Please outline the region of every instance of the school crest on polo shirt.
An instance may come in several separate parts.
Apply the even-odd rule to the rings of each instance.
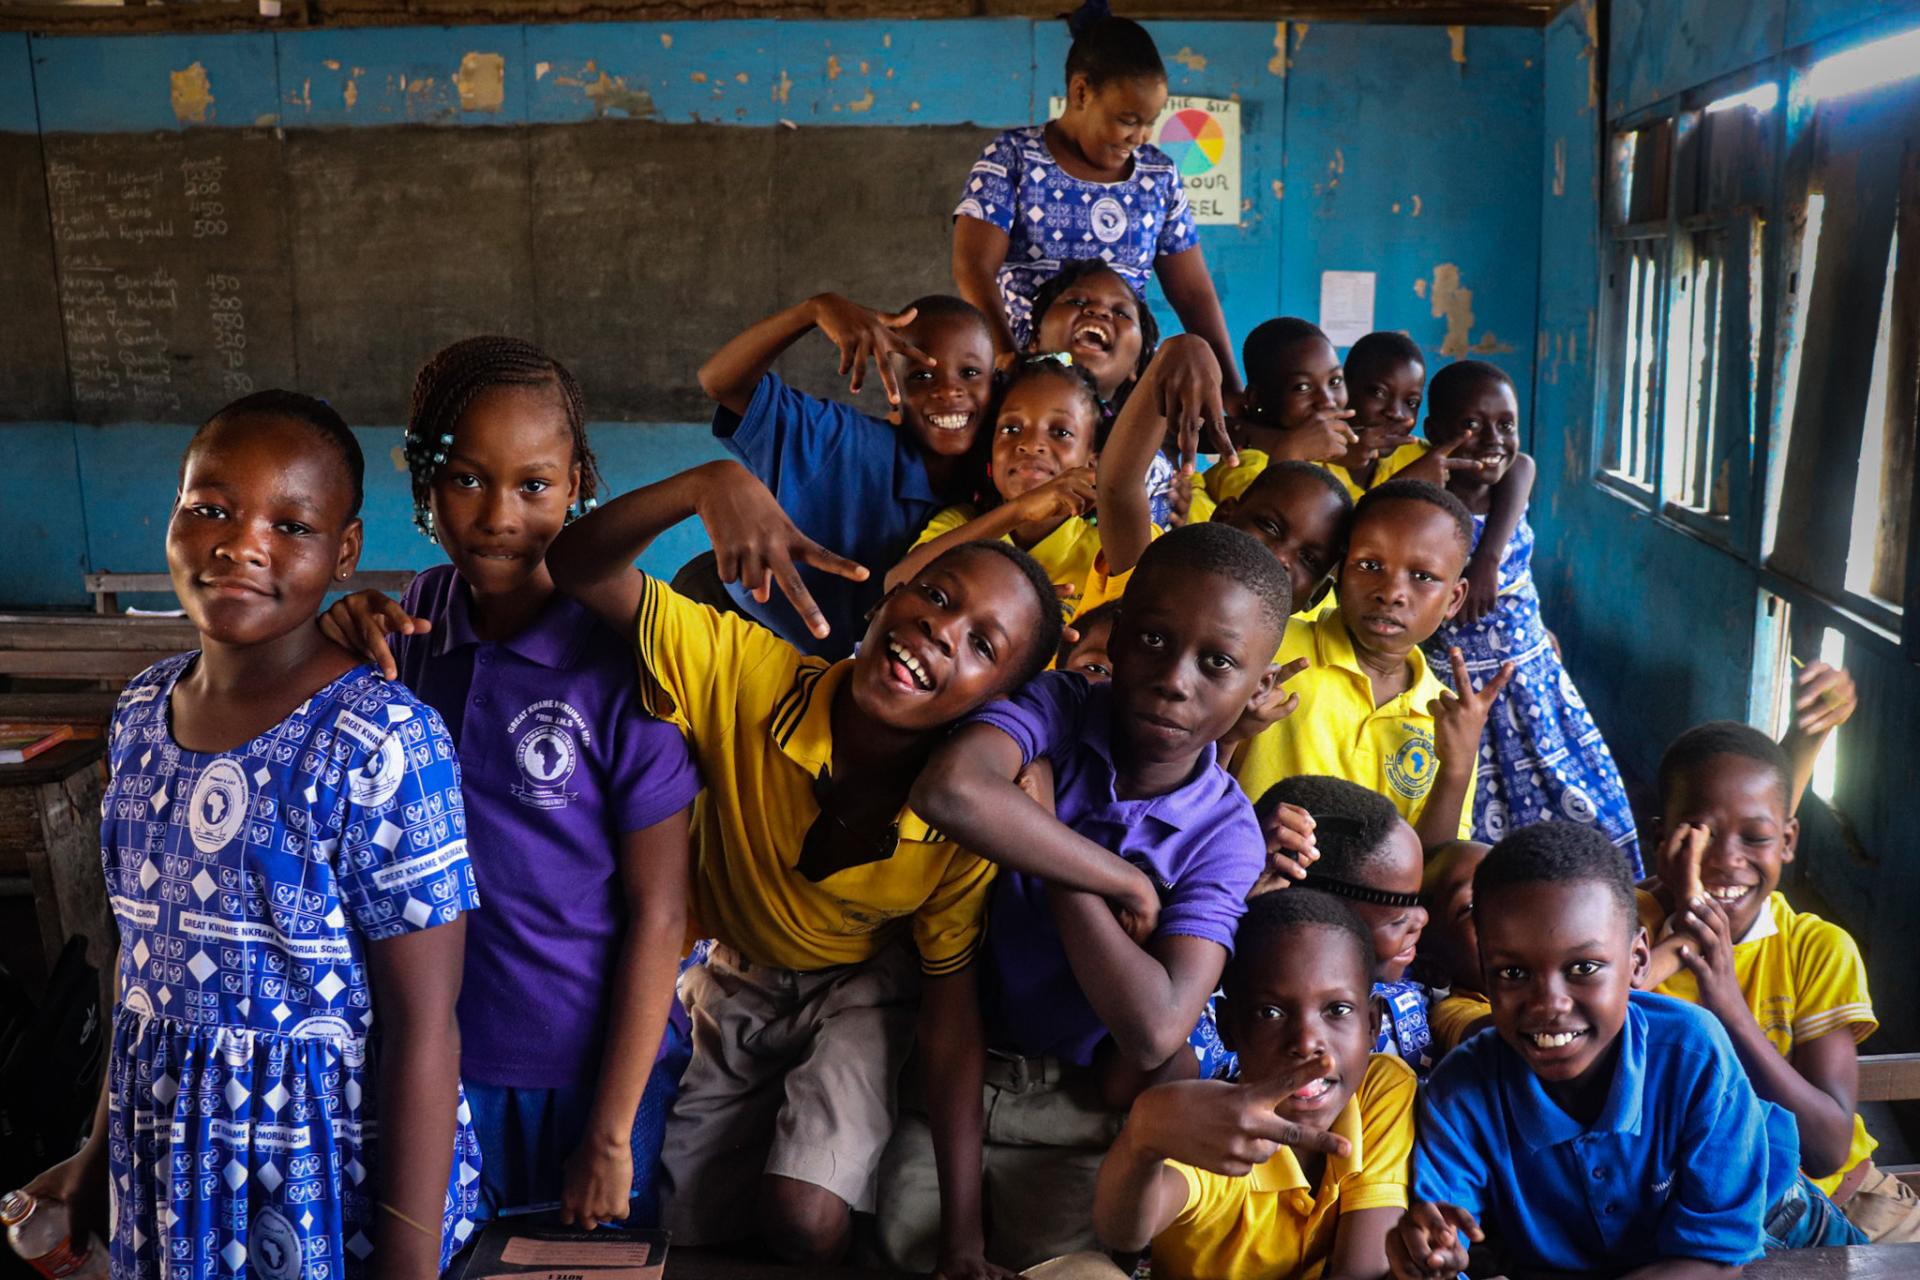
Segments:
[[[1429,793],[1438,765],[1433,736],[1419,725],[1402,722],[1402,728],[1407,737],[1386,763],[1388,781],[1399,794],[1411,800],[1417,800]]]
[[[581,763],[582,750],[591,745],[592,731],[578,709],[561,699],[546,699],[533,703],[509,721],[507,732],[520,780],[509,789],[516,800],[531,807],[549,810],[564,808],[579,798],[579,793],[568,789],[568,784]]]

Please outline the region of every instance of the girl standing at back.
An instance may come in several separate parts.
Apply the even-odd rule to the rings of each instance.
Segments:
[[[565,368],[530,343],[504,336],[458,341],[429,360],[417,377],[405,444],[419,525],[452,562],[421,572],[398,603],[372,591],[342,601],[327,617],[341,641],[366,653],[446,717],[469,788],[468,817],[487,906],[470,927],[460,1017],[462,1071],[484,1155],[483,1212],[559,1200],[563,1219],[585,1225],[612,1220],[652,1220],[653,1170],[676,1077],[660,1059],[686,921],[690,807],[700,783],[680,734],[642,709],[628,646],[581,604],[556,592],[545,562],[547,548],[571,517],[593,505],[598,478],[577,384]]]
[[[1515,675],[1494,701],[1482,741],[1472,816],[1473,838],[1492,844],[1519,828],[1554,818],[1584,823],[1601,829],[1621,851],[1636,878],[1643,873],[1636,829],[1620,775],[1604,740],[1554,648],[1545,627],[1530,569],[1534,535],[1522,514],[1499,562],[1497,594],[1490,612],[1470,622],[1462,614],[1442,625],[1426,646],[1435,670],[1451,683],[1449,665],[1439,659],[1456,647],[1465,655],[1467,673],[1483,683],[1509,661]],[[1448,472],[1447,486],[1472,512],[1476,549],[1494,523],[1495,489],[1503,483],[1513,488],[1523,511],[1536,466],[1519,448],[1517,401],[1511,379],[1494,364],[1469,360],[1452,363],[1436,373],[1428,389],[1426,435],[1437,451],[1446,450],[1473,465]]]
[[[112,776],[103,798],[102,852],[107,888],[121,934],[111,1055],[93,1131],[84,1149],[27,1188],[73,1206],[76,1234],[112,1223],[110,1253],[120,1280],[251,1274],[259,1280],[380,1275],[432,1280],[470,1231],[475,1154],[459,1089],[455,1019],[468,911],[479,904],[466,854],[460,771],[439,716],[323,635],[314,617],[328,590],[353,572],[361,547],[362,453],[345,423],[320,400],[267,390],[230,404],[199,429],[187,449],[165,543],[173,588],[202,640],[198,651],[164,659],[129,682],[117,705],[108,742]]]
[[[954,215],[953,271],[956,287],[993,323],[995,351],[1003,355],[1026,350],[1035,324],[1034,299],[1042,284],[1073,259],[1103,259],[1140,295],[1156,274],[1185,330],[1205,339],[1216,355],[1228,393],[1240,390],[1228,329],[1199,245],[1193,214],[1177,168],[1166,154],[1146,141],[1168,98],[1167,73],[1151,37],[1139,24],[1110,15],[1105,0],[1088,0],[1068,19],[1074,38],[1066,63],[1066,110],[1057,121],[1000,133],[975,162]]]

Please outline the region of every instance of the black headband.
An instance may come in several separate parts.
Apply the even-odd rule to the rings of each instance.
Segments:
[[[1402,893],[1365,886],[1309,871],[1302,882],[1302,887],[1315,889],[1351,900],[1379,906],[1405,908],[1422,905],[1419,893]]]

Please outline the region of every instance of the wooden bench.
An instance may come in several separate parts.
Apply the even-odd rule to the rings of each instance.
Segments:
[[[1858,1100],[1862,1102],[1896,1102],[1920,1100],[1920,1053],[1862,1055],[1859,1060],[1859,1079]],[[1920,1190],[1920,1164],[1878,1166],[1885,1172]],[[1911,1273],[1920,1277],[1920,1265]]]
[[[86,589],[94,598],[95,613],[103,615],[119,615],[118,595],[122,593],[172,594],[171,576],[166,573],[126,573],[100,572],[85,574]],[[339,590],[345,594],[374,588],[396,597],[403,592],[415,574],[413,570],[364,570],[354,574]]]

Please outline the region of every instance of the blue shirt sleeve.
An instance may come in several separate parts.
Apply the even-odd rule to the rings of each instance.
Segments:
[[[1048,753],[1058,742],[1077,740],[1086,704],[1093,687],[1084,677],[1071,672],[1049,671],[1040,674],[1012,695],[989,704],[968,718],[966,723],[990,724],[1008,734],[1021,749],[1023,766]]]
[[[1488,1184],[1485,1173],[1494,1154],[1484,1149],[1480,1131],[1493,1083],[1478,1076],[1493,1069],[1484,1057],[1463,1046],[1445,1059],[1422,1092],[1414,1160],[1412,1195],[1413,1200],[1452,1204],[1466,1211],[1486,1226],[1485,1217],[1488,1207]]]
[[[387,705],[390,724],[375,745],[356,751],[344,761],[345,804],[336,866],[341,895],[356,927],[371,941],[447,923],[480,904],[466,848],[466,827],[458,764],[451,739],[437,714],[422,705],[397,701]],[[394,721],[391,714],[403,706],[412,713]]]
[[[1020,156],[1018,144],[1013,133],[1001,133],[988,144],[968,175],[959,204],[955,208],[953,217],[968,216],[991,224],[1010,235],[1014,232],[1016,193],[1020,172]]]
[[[1655,1251],[1660,1257],[1698,1259],[1725,1265],[1740,1265],[1760,1258],[1767,1205],[1766,1186],[1770,1159],[1765,1110],[1720,1025],[1710,1025],[1714,1049],[1710,1065],[1695,1076],[1691,1098],[1666,1097],[1662,1104],[1684,1107],[1686,1123],[1679,1146],[1673,1186],[1658,1225]]]
[[[850,480],[855,470],[879,470],[891,475],[899,443],[892,428],[847,405],[810,396],[789,386],[771,371],[760,380],[744,415],[736,416],[723,406],[716,409],[712,428],[725,447],[778,496],[792,515],[796,499],[817,508],[839,492],[866,491]],[[827,476],[828,486],[816,491],[804,489],[820,476]]]

